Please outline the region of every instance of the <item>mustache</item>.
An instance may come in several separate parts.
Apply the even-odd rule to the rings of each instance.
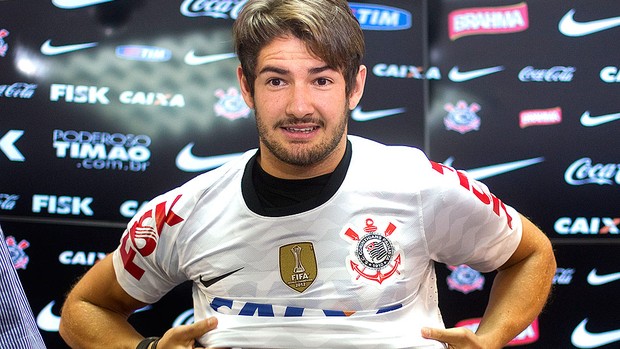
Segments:
[[[321,119],[309,116],[301,118],[289,117],[279,121],[273,126],[276,128],[287,127],[299,125],[304,124],[315,124],[321,127],[325,126],[324,125],[324,121]]]

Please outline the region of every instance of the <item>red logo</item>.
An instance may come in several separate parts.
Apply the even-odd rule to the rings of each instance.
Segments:
[[[381,285],[386,281],[394,281],[401,277],[401,272],[403,259],[402,252],[392,240],[392,235],[396,230],[396,225],[389,221],[385,226],[383,233],[377,233],[378,229],[373,218],[366,218],[365,222],[364,233],[361,235],[356,232],[355,227],[345,227],[340,234],[342,238],[352,243],[351,253],[346,260],[346,266],[356,282],[364,282]]]
[[[528,327],[507,344],[507,346],[517,346],[529,344],[536,342],[539,338],[540,334],[537,317]],[[464,327],[474,332],[476,331],[480,323],[481,319],[479,318],[473,318],[464,320],[458,322],[454,327]]]
[[[140,280],[145,270],[136,265],[133,260],[137,253],[143,256],[148,256],[155,250],[159,236],[160,236],[164,225],[173,226],[185,220],[173,212],[172,209],[182,195],[178,195],[172,202],[167,211],[166,208],[167,202],[164,201],[156,205],[155,208],[146,212],[132,225],[127,234],[123,236],[120,249],[121,257],[123,261],[124,267],[134,278]]]
[[[523,2],[515,5],[500,7],[487,7],[460,9],[452,12],[448,15],[449,27],[449,36],[452,41],[464,36],[480,34],[500,34],[518,32],[526,30],[529,26],[528,10],[527,3]]]

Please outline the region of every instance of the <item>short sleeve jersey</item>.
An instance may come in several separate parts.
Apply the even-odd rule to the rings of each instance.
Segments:
[[[198,320],[211,316],[218,317],[218,328],[199,339],[206,347],[278,348],[443,348],[443,344],[421,338],[420,327],[444,327],[438,305],[434,262],[452,265],[466,264],[480,271],[491,271],[502,265],[514,252],[521,238],[521,221],[516,211],[489,192],[485,186],[453,168],[432,162],[418,149],[400,146],[388,146],[350,135],[352,157],[344,179],[336,193],[323,204],[301,213],[279,217],[262,216],[249,209],[242,192],[242,179],[248,163],[256,153],[251,151],[219,168],[199,176],[180,187],[154,199],[131,220],[114,255],[114,265],[119,283],[132,297],[147,303],[155,302],[175,286],[187,280],[193,280],[194,317]]]

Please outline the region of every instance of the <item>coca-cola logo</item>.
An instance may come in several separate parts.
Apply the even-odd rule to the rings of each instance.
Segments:
[[[32,84],[21,82],[17,82],[9,85],[0,85],[0,97],[15,98],[19,98],[28,99],[32,97],[38,85],[36,84]]]
[[[520,71],[518,76],[520,81],[527,82],[568,82],[572,81],[576,68],[568,66],[555,66],[548,69],[537,69],[531,66],[527,66]]]
[[[248,0],[186,0],[181,4],[180,13],[187,17],[198,17],[202,16],[225,19],[236,19],[239,13],[247,1]]]
[[[592,184],[605,185],[620,184],[620,164],[612,163],[605,164],[599,163],[594,164],[590,158],[585,157],[576,161],[567,168],[564,178],[568,184],[577,186],[578,185]]]

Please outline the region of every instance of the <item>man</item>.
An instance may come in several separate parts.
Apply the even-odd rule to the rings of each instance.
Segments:
[[[241,64],[237,72],[244,100],[255,112],[259,138],[259,148],[154,200],[130,222],[115,253],[94,266],[69,294],[62,311],[61,335],[74,348],[193,348],[195,338],[203,346],[217,348],[500,348],[530,324],[544,306],[555,270],[555,261],[549,240],[531,222],[489,193],[486,187],[451,168],[429,161],[419,150],[406,147],[390,147],[347,134],[347,116],[362,98],[367,70],[361,63],[364,47],[362,30],[344,0],[249,0],[239,15],[232,32]],[[438,307],[434,262],[469,265],[482,271],[498,270],[484,317],[476,333],[461,328],[445,330]],[[185,280],[193,280],[194,324],[172,328],[160,337],[143,339],[127,322],[127,317],[137,308],[157,301],[169,290]]]
[[[7,349],[45,349],[45,345],[36,324],[28,301],[10,255],[2,229],[0,227],[0,348]]]

